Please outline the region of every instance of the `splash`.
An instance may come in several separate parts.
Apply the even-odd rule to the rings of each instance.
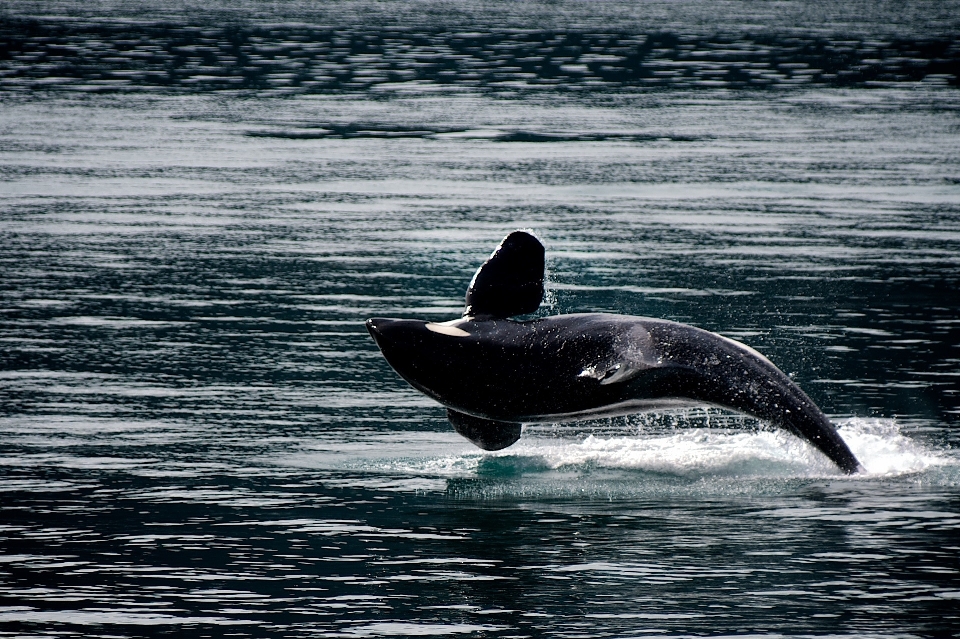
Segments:
[[[809,444],[781,430],[738,431],[729,429],[694,428],[631,436],[588,436],[580,440],[537,436],[525,437],[515,446],[499,453],[500,458],[536,458],[544,469],[609,469],[637,471],[686,477],[731,476],[780,477],[785,478],[839,476],[841,471]],[[840,422],[838,431],[867,470],[860,477],[888,477],[922,472],[939,467],[960,465],[960,460],[952,459],[946,451],[937,451],[902,433],[900,425],[893,420],[850,418]]]
[[[532,438],[505,452],[502,457],[522,457],[539,459],[545,470],[625,470],[688,477],[746,475],[822,475],[831,472],[830,461],[819,459],[816,452],[803,442],[782,433],[770,431],[752,432],[719,431],[698,428],[654,435],[606,437],[591,435],[580,441]]]
[[[895,476],[953,467],[960,469],[960,460],[955,453],[948,450],[936,450],[903,433],[900,424],[891,419],[865,418],[855,417],[840,421],[838,432],[864,466],[868,476]]]
[[[737,416],[709,414],[702,411],[684,415],[632,420],[586,428],[574,426],[527,426],[520,441],[508,449],[486,454],[465,444],[461,450],[447,438],[433,450],[422,450],[422,456],[387,459],[355,459],[349,470],[445,480],[476,479],[505,483],[547,482],[556,485],[572,482],[614,482],[622,487],[669,482],[692,483],[767,480],[783,481],[823,478],[857,481],[935,475],[941,480],[956,481],[960,471],[960,458],[949,449],[939,449],[903,431],[902,425],[891,419],[848,418],[838,421],[838,431],[865,467],[866,472],[846,477],[823,455],[806,442],[782,430],[761,428],[757,422]]]

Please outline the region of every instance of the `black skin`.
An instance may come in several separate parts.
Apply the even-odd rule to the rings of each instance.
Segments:
[[[809,441],[848,475],[863,469],[825,415],[803,391],[763,356],[738,342],[690,326],[663,320],[607,314],[574,314],[524,321],[478,316],[440,325],[420,321],[376,318],[367,321],[367,327],[390,365],[412,386],[446,406],[456,430],[485,449],[499,449],[513,444],[520,435],[520,423],[568,421],[593,417],[620,415],[681,405],[714,405],[750,415],[784,428]]]

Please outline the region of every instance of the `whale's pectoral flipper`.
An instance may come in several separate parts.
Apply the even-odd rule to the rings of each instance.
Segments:
[[[504,239],[490,257],[476,272],[466,294],[466,305],[463,316],[502,318],[534,312],[540,305],[544,292],[544,246],[532,235],[524,231],[514,231]]]
[[[476,417],[455,411],[448,408],[447,413],[448,419],[458,433],[482,449],[491,451],[503,449],[515,443],[521,436],[521,423],[499,421]]]

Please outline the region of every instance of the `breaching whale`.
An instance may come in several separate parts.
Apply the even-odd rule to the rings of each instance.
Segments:
[[[544,295],[544,248],[538,239],[523,230],[509,234],[474,275],[466,294],[466,305],[461,318],[440,323],[419,320],[374,318],[365,323],[390,366],[409,384],[446,407],[448,417],[457,432],[485,450],[498,450],[514,444],[520,437],[522,423],[569,421],[694,405],[712,405],[750,415],[784,428],[811,443],[846,473],[855,473],[862,467],[821,410],[789,377],[758,352],[739,342],[705,330],[667,320],[599,313],[557,315],[520,322],[508,318],[537,311]]]

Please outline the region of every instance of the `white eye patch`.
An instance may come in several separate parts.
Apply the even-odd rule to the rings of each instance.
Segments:
[[[448,324],[426,323],[425,326],[430,331],[441,334],[454,337],[463,337],[471,335],[467,331]]]

